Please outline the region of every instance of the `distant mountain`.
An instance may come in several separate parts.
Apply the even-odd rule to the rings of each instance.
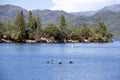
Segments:
[[[107,6],[97,11],[90,11],[78,12],[73,12],[70,14],[72,14],[76,16],[91,16],[98,12],[108,11],[119,12],[120,10],[120,4],[115,4],[117,5],[113,5]]]
[[[59,19],[62,14],[65,15],[66,20],[68,24],[74,23],[76,26],[80,26],[84,23],[88,23],[86,24],[93,26],[91,25],[96,24],[100,21],[105,21],[103,22],[107,25],[108,31],[109,31],[113,32],[115,35],[115,39],[119,38],[120,40],[120,4],[115,5],[109,6],[108,6],[101,9],[97,11],[80,12],[76,13],[68,13],[64,11],[50,10],[33,10],[33,15],[36,15],[40,17],[42,22],[42,24],[43,26],[49,23],[52,23],[57,25],[59,23]],[[25,18],[27,22],[28,16],[28,10],[22,8],[18,6],[8,5],[0,5],[0,19],[4,21],[13,21],[14,17],[16,16],[17,12],[23,10],[25,17]]]
[[[59,20],[59,18],[62,14],[65,15],[65,19],[66,18],[68,23],[72,22],[75,18],[76,20],[76,16],[73,15],[65,12],[64,11],[60,11],[54,10],[56,11],[48,10],[34,10],[32,11],[33,15],[36,15],[40,17],[42,21],[43,26],[44,25],[50,23],[58,24]],[[22,8],[18,6],[8,5],[0,5],[0,19],[4,21],[12,21],[16,15],[19,11],[23,10],[25,17],[25,18],[27,22],[28,16],[28,10]]]
[[[64,15],[67,21],[67,23],[70,23],[74,21],[77,17],[71,14],[67,13],[63,11],[53,10],[55,11],[49,10],[33,10],[32,13],[33,11],[33,15],[38,15],[42,20],[42,24],[44,25],[50,23],[58,24],[59,23],[59,19],[62,14]]]
[[[108,31],[113,32],[115,34],[114,38],[117,39],[119,38],[120,40],[120,11],[118,12],[114,12],[108,10],[104,11],[98,12],[91,16],[87,17],[84,17],[80,16],[82,17],[77,17],[76,21],[75,19],[76,25],[82,25],[83,22],[85,22],[89,25],[93,25],[98,23],[98,22],[102,21],[106,24]]]
[[[85,22],[90,25],[96,24],[100,21],[102,21],[106,24],[108,31],[113,32],[115,36],[113,37],[116,39],[120,39],[120,4],[116,4],[118,5],[113,5],[105,7],[97,11],[95,11],[95,13],[93,15],[89,16],[84,16],[78,15],[81,17],[77,17],[76,21],[75,19],[76,25],[80,25],[84,22]],[[89,12],[88,13],[89,15]]]
[[[76,16],[91,16],[95,14],[97,12],[95,11],[87,11],[85,12],[72,12],[71,14],[75,15]]]
[[[0,5],[0,19],[2,19],[4,21],[9,21],[13,20],[13,19],[16,15],[17,12],[23,10],[25,16],[27,16],[27,10],[22,8],[18,6],[8,5],[10,4],[6,5]]]
[[[104,21],[106,25],[107,27],[108,25],[108,30],[112,32],[119,32],[120,30],[120,11],[118,12],[114,12],[107,10],[105,11],[99,12],[92,16],[91,16],[93,19],[93,21],[98,21],[96,22],[100,21]]]
[[[107,10],[115,12],[119,12],[120,10],[120,4],[115,4],[117,5],[112,5],[104,7],[105,8],[98,10],[101,11],[106,11]]]

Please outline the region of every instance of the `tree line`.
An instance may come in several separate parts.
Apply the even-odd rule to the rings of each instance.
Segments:
[[[113,36],[112,33],[108,32],[104,23],[103,22],[99,22],[98,24],[91,27],[90,27],[85,23],[83,23],[83,25],[79,27],[77,27],[73,24],[72,23],[68,26],[65,19],[64,15],[62,15],[60,16],[60,20],[58,25],[51,24],[47,24],[43,27],[42,28],[41,21],[41,20],[39,16],[33,16],[32,11],[29,11],[29,14],[28,19],[29,20],[25,21],[25,17],[23,13],[23,11],[21,11],[17,13],[13,21],[14,22],[2,22],[0,19],[0,41],[7,40],[14,42],[26,42],[28,40],[32,40],[36,42],[48,42],[46,41],[53,42],[75,42],[73,41],[80,42],[107,42],[111,40]]]

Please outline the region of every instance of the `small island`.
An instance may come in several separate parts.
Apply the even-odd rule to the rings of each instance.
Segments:
[[[111,42],[113,37],[112,33],[108,32],[104,23],[105,22],[100,22],[96,25],[92,26],[89,26],[85,23],[83,23],[83,25],[78,27],[73,24],[74,23],[68,24],[67,25],[64,15],[62,15],[60,16],[60,20],[58,25],[55,25],[51,23],[44,26],[42,26],[40,17],[38,16],[34,16],[32,15],[32,11],[29,11],[28,21],[27,19],[26,21],[23,12],[24,11],[19,11],[16,15],[13,21],[11,22],[2,22],[4,21],[0,20],[0,42],[3,43],[44,43],[65,43],[69,42],[73,43],[74,42]]]

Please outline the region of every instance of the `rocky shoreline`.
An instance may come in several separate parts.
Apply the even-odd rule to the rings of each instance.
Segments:
[[[5,39],[1,39],[0,42],[1,43],[92,43],[90,42],[97,43],[103,43],[114,42],[111,40],[106,40],[104,41],[100,40],[102,41],[98,40],[90,40],[86,39],[80,40],[71,40],[73,39],[67,40],[68,39],[60,40],[54,40],[45,38],[41,38],[39,41],[33,40],[28,40],[18,41],[14,41]]]

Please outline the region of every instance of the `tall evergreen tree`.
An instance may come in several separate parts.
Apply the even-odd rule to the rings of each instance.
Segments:
[[[32,15],[32,11],[29,11],[28,24],[27,22],[28,29],[31,33],[32,32],[34,24],[34,20]]]
[[[3,28],[3,23],[0,19],[0,40],[2,37],[2,32],[3,34],[2,26]]]
[[[20,13],[19,11],[15,18],[14,23],[17,28],[18,28],[18,32],[19,36],[18,39],[19,37],[19,41],[23,41],[25,39],[26,35],[25,31],[26,33],[26,25],[25,27],[26,24],[24,19],[24,15],[22,10]]]
[[[36,30],[35,34],[35,38],[38,42],[39,41],[42,35],[41,22],[40,18],[37,16],[35,19],[35,30]]]
[[[77,39],[81,41],[82,37],[81,34],[81,28],[79,27],[76,29],[76,33]]]
[[[61,15],[60,20],[59,26],[60,30],[60,31],[64,31],[64,30],[66,27],[66,21],[64,15]]]
[[[35,28],[34,24],[35,26],[35,21],[33,20],[35,20],[32,14],[32,11],[29,11],[29,14],[27,26],[27,32],[29,36],[28,38],[30,39],[34,39],[35,32],[34,28],[35,30],[34,26]]]
[[[61,15],[59,25],[59,27],[61,39],[65,39],[66,37],[66,27],[67,29],[66,25],[66,21],[64,15]]]
[[[37,16],[38,17],[34,17],[34,30],[37,30],[37,28],[41,28],[41,21],[39,17]]]

